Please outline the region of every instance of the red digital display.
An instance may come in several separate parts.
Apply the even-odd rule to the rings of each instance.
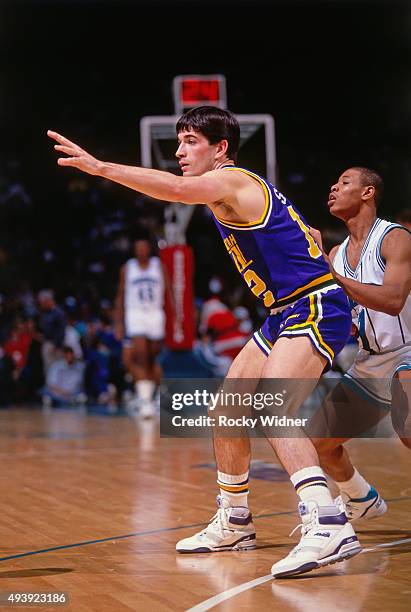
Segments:
[[[195,105],[199,103],[208,102],[217,103],[220,99],[220,82],[216,79],[208,80],[190,79],[182,80],[181,87],[181,102],[183,106],[190,105]]]

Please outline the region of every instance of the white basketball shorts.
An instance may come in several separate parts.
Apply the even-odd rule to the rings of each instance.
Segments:
[[[125,345],[132,337],[145,337],[150,340],[159,341],[163,339],[165,334],[165,314],[163,310],[154,310],[152,311],[142,311],[133,313],[132,320],[126,321],[125,332]]]
[[[360,349],[353,364],[346,373],[344,377],[348,383],[352,383],[352,385],[380,404],[390,405],[392,397],[391,386],[395,374],[401,370],[411,370],[411,345],[405,345],[394,351],[380,354],[371,354],[364,350]]]

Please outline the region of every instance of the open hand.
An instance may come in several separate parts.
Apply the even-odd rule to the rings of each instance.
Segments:
[[[48,130],[47,134],[51,139],[56,141],[59,144],[53,145],[55,150],[66,154],[69,157],[58,158],[57,163],[61,166],[70,166],[92,175],[99,175],[101,170],[102,162],[98,160],[77,145],[58,133]]]
[[[327,255],[324,250],[322,240],[322,236],[321,231],[315,228],[311,227],[310,226],[309,231],[310,235],[312,236],[322,251],[322,255],[329,267],[330,271],[334,278],[338,283],[337,273],[333,265],[333,256],[334,258],[333,252],[335,247],[331,250],[329,254]]]
[[[320,230],[317,229],[312,227],[309,227],[309,232],[313,239],[315,240],[322,252],[324,252],[322,242],[322,236]]]

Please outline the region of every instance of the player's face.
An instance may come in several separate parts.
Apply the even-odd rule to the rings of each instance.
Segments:
[[[337,183],[332,186],[328,199],[328,204],[331,214],[339,218],[345,219],[353,216],[357,214],[362,203],[362,196],[364,188],[361,179],[361,175],[357,170],[349,169],[340,176]]]
[[[134,251],[136,259],[141,263],[145,263],[149,260],[151,253],[150,243],[145,240],[137,240],[134,245]]]
[[[180,132],[178,135],[178,148],[176,152],[176,157],[178,158],[180,167],[184,176],[199,176],[213,169],[216,161],[215,156],[217,145],[211,145],[208,141],[206,137],[202,134],[193,130]]]

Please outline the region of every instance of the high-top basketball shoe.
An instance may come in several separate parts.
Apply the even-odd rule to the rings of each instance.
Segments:
[[[378,493],[375,488],[371,486],[369,493],[364,498],[351,498],[347,495],[343,493],[334,500],[336,505],[343,511],[344,511],[349,521],[353,522],[360,519],[371,519],[376,518],[384,514],[387,510],[387,505],[383,498]]]
[[[248,508],[244,507],[230,507],[227,500],[218,495],[217,500],[218,510],[211,520],[209,524],[205,529],[191,537],[179,541],[176,545],[177,552],[184,553],[201,553],[231,551],[240,551],[256,549],[256,536],[251,514]]]
[[[344,512],[335,506],[319,506],[313,499],[303,503],[299,502],[299,511],[302,521],[292,533],[301,526],[302,536],[298,545],[291,551],[287,557],[274,564],[271,571],[275,578],[287,577],[300,574],[337,562],[347,559],[359,553],[361,549],[358,539]]]

